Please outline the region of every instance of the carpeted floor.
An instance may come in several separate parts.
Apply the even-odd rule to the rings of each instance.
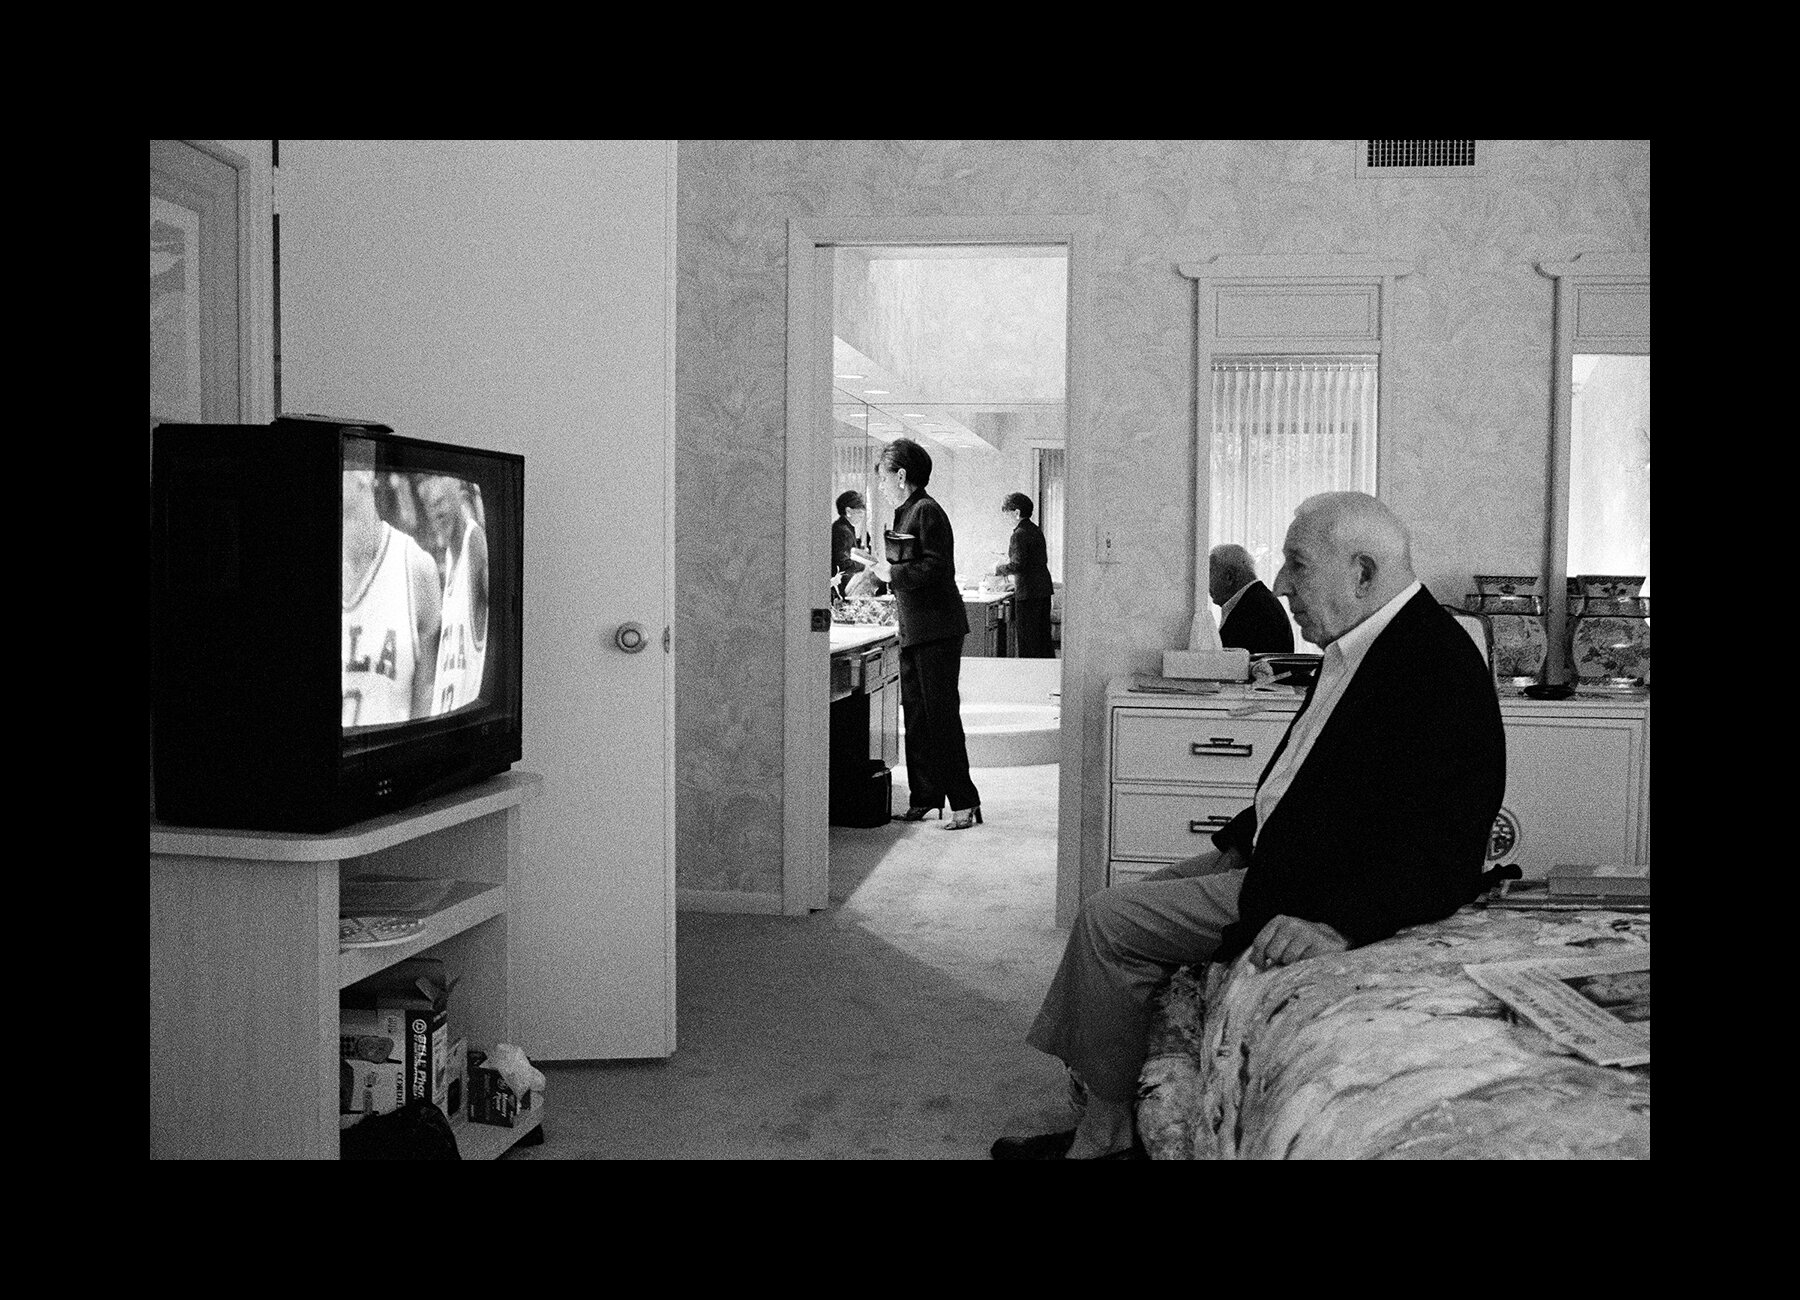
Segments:
[[[1022,1040],[1059,957],[1066,933],[1054,926],[1058,767],[976,769],[986,822],[968,832],[946,833],[937,821],[831,831],[831,907],[806,917],[681,913],[677,922],[678,1052],[668,1061],[541,1066],[548,1080],[544,1144],[515,1150],[507,1159],[985,1159],[994,1137],[1064,1126],[1068,1122],[1063,1067]],[[904,769],[895,772],[895,805],[904,806]]]

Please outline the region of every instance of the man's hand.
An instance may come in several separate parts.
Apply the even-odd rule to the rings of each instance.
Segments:
[[[1278,915],[1270,920],[1259,932],[1249,951],[1251,963],[1259,969],[1291,964],[1310,957],[1349,949],[1349,942],[1331,926],[1284,915]]]

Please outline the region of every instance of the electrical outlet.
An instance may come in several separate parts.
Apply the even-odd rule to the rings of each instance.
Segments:
[[[1097,534],[1096,561],[1101,564],[1109,564],[1118,562],[1116,534],[1111,528],[1102,528]]]

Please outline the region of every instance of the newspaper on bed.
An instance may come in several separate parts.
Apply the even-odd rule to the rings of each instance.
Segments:
[[[1556,1040],[1599,1065],[1631,1066],[1650,1062],[1650,953],[1647,945],[1629,952],[1468,965],[1463,968],[1470,977]]]

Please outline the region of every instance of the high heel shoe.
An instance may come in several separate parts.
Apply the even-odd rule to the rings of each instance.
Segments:
[[[904,812],[893,820],[908,822],[915,822],[922,821],[932,813],[936,811],[941,821],[943,817],[943,809],[941,805],[935,808],[919,807],[910,807]]]
[[[944,825],[943,829],[950,830],[960,830],[967,829],[983,821],[981,807],[977,805],[968,810],[956,810],[953,819]]]

